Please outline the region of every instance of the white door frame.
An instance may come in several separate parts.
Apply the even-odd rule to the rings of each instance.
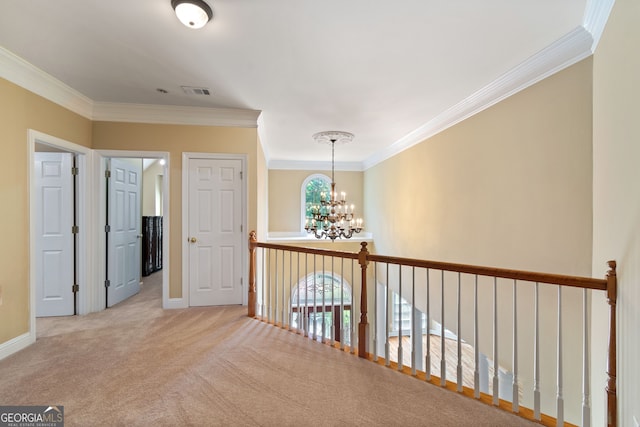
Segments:
[[[194,159],[226,159],[241,160],[243,177],[241,184],[241,194],[243,235],[244,240],[248,242],[248,189],[247,154],[241,154],[205,153],[189,152],[183,152],[182,161],[182,269],[182,290],[183,308],[190,307],[189,296],[189,243],[187,242],[189,226],[189,160]],[[242,285],[243,305],[248,305],[248,295],[247,291],[248,287],[248,249],[241,251]]]
[[[35,145],[38,143],[54,147],[71,153],[78,154],[77,159],[79,171],[77,185],[77,224],[79,228],[77,260],[79,290],[77,296],[77,304],[78,314],[86,314],[92,311],[92,298],[94,291],[92,284],[95,270],[94,260],[91,256],[95,240],[95,234],[93,225],[93,199],[87,189],[91,187],[93,151],[88,148],[29,128],[27,137],[28,157],[29,219],[29,246],[30,332],[32,340],[35,341],[36,333],[36,288],[36,267],[35,234],[37,217],[35,197]]]
[[[163,200],[163,236],[162,249],[163,253],[162,286],[162,308],[180,308],[182,298],[169,299],[170,258],[169,253],[170,244],[170,211],[169,207],[170,197],[170,156],[169,152],[147,151],[103,150],[95,150],[94,165],[96,175],[93,194],[97,195],[98,221],[96,225],[97,235],[96,249],[97,269],[97,287],[101,290],[97,293],[95,302],[101,311],[106,305],[106,297],[104,285],[106,278],[105,262],[106,252],[106,241],[104,229],[106,222],[106,202],[107,194],[104,182],[107,158],[149,158],[164,159]]]

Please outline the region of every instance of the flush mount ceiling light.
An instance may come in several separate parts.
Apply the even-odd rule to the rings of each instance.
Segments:
[[[212,18],[213,14],[211,7],[204,0],[172,0],[171,4],[179,20],[187,27],[196,29],[201,28]]]

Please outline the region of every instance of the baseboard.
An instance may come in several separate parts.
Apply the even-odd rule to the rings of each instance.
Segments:
[[[188,308],[188,304],[187,304],[185,299],[181,298],[169,298],[163,306],[164,309],[177,309]]]
[[[1,360],[27,347],[35,342],[35,336],[28,332],[1,344],[0,345],[0,360]]]

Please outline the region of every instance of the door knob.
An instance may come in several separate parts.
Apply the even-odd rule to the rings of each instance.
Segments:
[[[194,237],[192,237],[188,240],[192,243],[196,243],[197,241],[198,240]]]

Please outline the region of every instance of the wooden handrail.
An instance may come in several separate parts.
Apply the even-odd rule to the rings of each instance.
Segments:
[[[364,358],[368,356],[367,346],[369,333],[367,299],[367,269],[370,262],[391,264],[493,277],[587,289],[606,291],[610,315],[608,348],[606,393],[607,409],[607,426],[612,427],[617,426],[616,347],[616,318],[617,284],[616,261],[608,261],[609,269],[605,279],[600,279],[508,269],[442,262],[369,254],[366,242],[362,242],[360,253],[258,242],[256,233],[251,231],[249,241],[250,260],[249,270],[248,317],[256,317],[256,251],[257,247],[309,254],[358,260],[361,267],[361,280],[362,284],[360,306],[360,321],[358,327],[358,355]]]
[[[527,271],[461,264],[406,258],[385,256],[381,255],[369,255],[367,259],[371,262],[377,262],[433,269],[477,275],[520,280],[525,281],[561,285],[582,288],[600,290],[607,290],[607,280],[583,277],[543,273]]]
[[[283,250],[287,251],[318,255],[323,256],[330,256],[343,258],[350,259],[359,259],[359,255],[358,253],[343,251],[338,251],[326,249],[314,248],[298,246],[294,246],[281,244],[275,244],[259,242],[255,241],[255,247],[259,247],[268,249]]]

